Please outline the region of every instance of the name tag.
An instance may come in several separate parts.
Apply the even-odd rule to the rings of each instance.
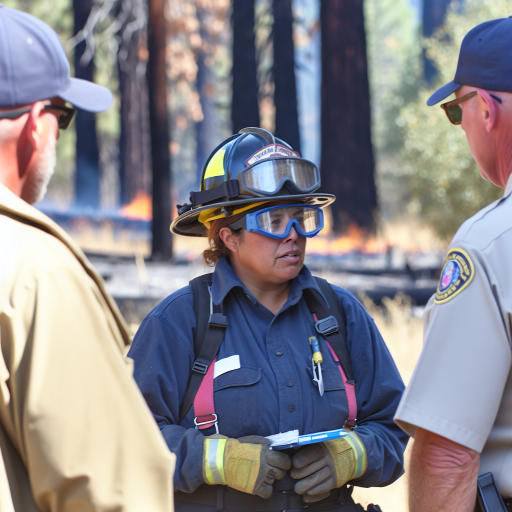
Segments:
[[[230,371],[235,370],[240,368],[240,355],[234,355],[227,358],[220,360],[216,361],[214,367],[214,379],[221,375]]]

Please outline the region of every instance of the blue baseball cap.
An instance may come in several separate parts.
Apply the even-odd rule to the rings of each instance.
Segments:
[[[486,21],[475,27],[464,37],[461,46],[457,68],[454,80],[436,90],[428,100],[426,105],[431,106],[446,98],[463,85],[467,85],[493,91],[512,92],[512,17]]]
[[[0,108],[16,107],[55,97],[59,97],[78,108],[91,112],[101,112],[108,109],[112,103],[112,95],[108,89],[88,81],[69,77],[70,69],[64,48],[56,32],[43,22],[32,15],[0,5]]]

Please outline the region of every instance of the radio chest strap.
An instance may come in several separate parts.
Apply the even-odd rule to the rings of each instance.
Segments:
[[[211,299],[210,292],[212,281],[212,274],[205,274],[190,281],[194,300],[194,309],[197,321],[194,345],[195,360],[181,407],[178,425],[182,422],[192,405],[194,404],[196,428],[205,429],[215,425],[218,432],[213,395],[214,366],[217,354],[225,334],[228,322],[223,310],[223,304],[215,305]],[[328,309],[318,297],[306,289],[304,296],[309,309],[315,320],[314,329],[325,339],[335,361],[339,363],[339,370],[345,386],[349,411],[345,426],[355,427],[357,415],[357,404],[353,374],[347,344],[346,318],[345,313],[332,287],[323,279],[314,277],[329,305]]]

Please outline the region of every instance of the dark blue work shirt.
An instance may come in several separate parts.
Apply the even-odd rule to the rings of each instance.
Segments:
[[[215,304],[224,301],[228,325],[217,359],[240,355],[240,368],[218,376],[214,383],[214,398],[220,433],[231,438],[253,435],[265,436],[296,429],[302,434],[341,428],[348,416],[348,404],[339,370],[324,340],[320,340],[324,361],[322,368],[325,387],[324,396],[320,395],[312,379],[309,337],[313,335],[311,314],[303,297],[303,290],[310,289],[326,301],[306,266],[292,282],[288,298],[278,315],[274,315],[257,301],[234,272],[227,260],[220,259],[213,275],[212,294]],[[135,363],[134,377],[170,449],[177,457],[174,479],[175,490],[191,492],[204,483],[202,473],[203,435],[213,435],[214,427],[200,431],[194,428],[194,410],[193,406],[181,424],[177,425],[180,405],[185,393],[194,360],[194,337],[196,326],[191,287],[187,286],[170,295],[149,314],[140,326],[129,354]],[[345,290],[333,287],[346,313],[348,346],[356,385],[358,409],[356,430],[367,450],[368,468],[365,474],[351,483],[364,487],[388,485],[403,473],[403,454],[408,437],[392,420],[405,387],[385,344],[372,319],[357,299]],[[294,481],[284,479],[291,491]]]

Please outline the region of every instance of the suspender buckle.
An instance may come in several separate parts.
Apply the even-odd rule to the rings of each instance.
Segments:
[[[226,328],[228,325],[228,320],[226,316],[225,316],[221,313],[211,313],[213,314],[210,314],[208,325],[211,326],[221,328]]]
[[[319,320],[315,323],[315,329],[320,335],[324,336],[328,335],[333,334],[339,330],[338,322],[335,317],[331,315],[323,319]]]
[[[201,416],[194,418],[194,423],[196,427],[195,426],[196,429],[200,428],[200,426],[209,424],[214,423],[215,429],[216,429],[216,433],[219,434],[218,423],[217,418],[217,414],[213,413],[214,414],[203,416]],[[201,421],[197,421],[202,419],[206,419],[206,421]],[[214,425],[210,425],[209,427],[202,427],[205,428],[209,428]]]
[[[207,373],[209,366],[208,364],[203,363],[198,360],[196,360],[193,365],[192,370],[193,371],[204,375]]]

